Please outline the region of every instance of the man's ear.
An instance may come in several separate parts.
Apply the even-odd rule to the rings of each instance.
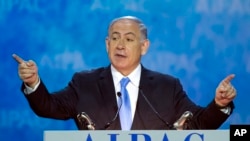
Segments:
[[[106,48],[107,53],[108,53],[109,47],[110,42],[108,37],[107,36],[105,40]]]
[[[145,55],[147,53],[150,43],[151,42],[147,39],[145,39],[142,44],[141,49],[141,55]]]

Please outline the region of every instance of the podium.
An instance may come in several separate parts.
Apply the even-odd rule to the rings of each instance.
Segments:
[[[229,141],[230,135],[230,134],[229,130],[133,130],[129,131],[107,130],[85,130],[87,131],[79,130],[81,131],[76,130],[72,131],[68,131],[44,131],[44,141]]]

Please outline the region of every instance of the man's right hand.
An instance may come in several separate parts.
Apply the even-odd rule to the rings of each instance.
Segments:
[[[28,86],[32,88],[34,88],[37,83],[39,82],[38,69],[38,68],[35,62],[31,60],[27,61],[24,61],[22,58],[15,54],[12,54],[13,58],[17,61],[18,65],[18,73],[21,80]]]

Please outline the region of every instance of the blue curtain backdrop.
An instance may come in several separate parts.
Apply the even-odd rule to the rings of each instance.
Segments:
[[[143,65],[148,68],[164,73],[170,74],[180,78],[184,88],[192,100],[202,106],[206,106],[213,98],[217,84],[226,76],[231,73],[235,73],[236,77],[232,82],[235,86],[238,92],[238,96],[235,100],[236,109],[232,116],[219,128],[224,129],[229,129],[229,124],[250,124],[250,118],[249,106],[250,90],[250,0],[132,0],[52,0],[0,0],[0,56],[1,64],[0,73],[1,77],[0,82],[0,140],[10,140],[43,141],[43,130],[76,130],[76,126],[72,120],[66,121],[61,121],[43,118],[39,117],[33,113],[29,106],[20,89],[21,83],[17,73],[17,64],[13,59],[11,55],[15,53],[27,60],[31,59],[35,61],[39,68],[39,74],[51,92],[61,89],[70,81],[74,72],[108,65],[109,61],[106,54],[105,45],[105,39],[107,32],[107,27],[110,20],[118,16],[129,15],[139,16],[147,25],[151,42],[149,52],[143,57]]]

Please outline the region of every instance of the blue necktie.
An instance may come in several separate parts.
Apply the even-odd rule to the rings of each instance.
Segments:
[[[126,77],[120,80],[122,81],[120,81],[121,87],[121,97],[122,103],[121,108],[119,113],[121,126],[122,130],[130,130],[132,122],[131,109],[130,100],[127,89],[126,88],[126,87],[130,80],[128,80],[130,79]]]

